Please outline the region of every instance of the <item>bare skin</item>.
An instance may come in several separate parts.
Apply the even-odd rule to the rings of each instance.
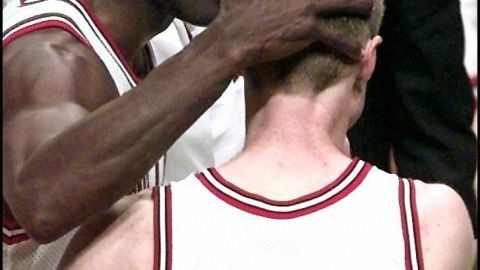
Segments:
[[[326,1],[302,0],[289,2],[288,9],[279,1],[252,0],[244,1],[225,0],[221,2],[220,14],[205,31],[180,53],[154,70],[134,89],[120,98],[106,69],[95,54],[66,33],[56,29],[41,30],[16,39],[3,50],[3,155],[3,196],[16,219],[33,239],[41,243],[51,242],[84,222],[89,218],[106,210],[136,186],[137,182],[183,132],[219,97],[231,79],[247,66],[289,55],[315,42],[324,42],[337,48],[350,57],[358,59],[361,48],[357,42],[343,40],[335,34],[322,31],[316,23],[320,16],[335,12],[368,15],[372,5],[370,0],[352,2],[345,0]],[[88,0],[95,12],[117,42],[128,61],[132,63],[136,53],[147,41],[166,27],[178,10],[174,10],[171,2],[160,2],[156,9],[151,8],[149,1]],[[195,14],[181,13],[185,20],[194,21]]]
[[[305,95],[274,94],[266,105],[252,113],[253,117],[248,125],[247,147],[238,157],[218,169],[222,175],[232,183],[249,192],[275,200],[289,200],[307,194],[330,183],[351,161],[344,151],[346,132],[358,116],[358,106],[362,107],[366,83],[374,68],[376,49],[380,41],[377,37],[367,46],[365,59],[361,63],[359,72],[318,94],[304,90]],[[145,192],[140,195],[135,195],[118,204],[105,215],[89,225],[82,227],[70,244],[62,260],[60,269],[129,269],[125,265],[136,264],[137,269],[147,269],[152,266],[154,250],[153,236],[153,202],[149,196],[150,192]],[[474,258],[473,233],[466,207],[458,194],[446,185],[436,184],[425,184],[420,181],[415,181],[425,270],[471,270]],[[362,95],[353,94],[352,87],[356,77],[364,82]],[[143,252],[132,253],[132,246],[125,244],[134,239],[136,247]],[[247,104],[253,104],[262,99],[258,96],[256,100],[247,100]],[[254,89],[251,93],[259,93],[260,89]],[[122,258],[119,262],[115,262],[117,258]],[[285,156],[289,158],[287,163]]]
[[[57,269],[93,269],[103,270],[116,269],[120,270],[125,269],[151,269],[154,263],[154,248],[153,215],[154,205],[151,196],[151,190],[145,190],[136,194],[124,197],[119,201],[110,209],[101,215],[82,226],[72,239],[71,243],[65,252]]]

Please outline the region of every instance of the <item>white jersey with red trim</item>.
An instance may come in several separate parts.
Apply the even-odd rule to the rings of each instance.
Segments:
[[[17,38],[37,30],[49,28],[59,28],[69,33],[86,46],[94,50],[104,64],[112,78],[120,95],[136,86],[139,80],[133,72],[118,48],[118,46],[105,29],[84,0],[12,0],[3,10],[3,35],[2,42],[4,48]],[[75,230],[54,242],[46,245],[40,245],[29,238],[21,227],[15,220],[4,200],[3,227],[3,269],[36,269],[55,269],[65,249]],[[143,189],[160,184],[160,164],[157,164],[145,178],[141,180],[137,189]]]
[[[189,176],[185,181],[154,189],[155,211],[154,223],[155,262],[154,269],[196,270],[227,269],[286,269],[367,269],[372,270],[423,269],[421,248],[415,199],[415,187],[412,180],[399,179],[396,175],[389,174],[356,158],[335,181],[320,190],[291,201],[276,201],[242,190],[226,180],[213,168]]]

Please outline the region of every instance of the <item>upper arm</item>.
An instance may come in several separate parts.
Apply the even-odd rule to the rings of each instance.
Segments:
[[[13,210],[19,209],[16,205],[18,185],[16,179],[32,154],[72,125],[89,114],[93,110],[113,98],[110,91],[113,83],[99,61],[88,54],[90,49],[77,42],[72,46],[66,44],[74,39],[67,34],[49,29],[27,35],[14,41],[3,50],[3,83],[2,87],[3,105],[3,184],[4,190],[3,195]]]
[[[417,206],[419,213],[422,243],[422,247],[425,269],[432,269],[467,270],[472,269],[475,257],[474,250],[474,242],[472,225],[465,205],[461,197],[451,188],[442,184],[425,184],[419,181],[414,181],[417,188]]]

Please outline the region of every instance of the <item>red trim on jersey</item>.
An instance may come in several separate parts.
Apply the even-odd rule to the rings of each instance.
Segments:
[[[156,186],[152,188],[152,198],[154,202],[154,213],[153,217],[154,219],[153,225],[154,223],[154,263],[153,268],[154,270],[158,270],[160,266],[160,246],[159,215],[159,188],[160,187]]]
[[[410,243],[409,238],[407,221],[406,219],[405,202],[404,198],[405,194],[405,189],[403,180],[399,178],[399,188],[398,197],[400,210],[402,231],[404,242],[405,256],[404,254],[405,260],[405,264],[406,270],[411,270],[412,268],[411,260],[410,255]]]
[[[59,21],[52,20],[50,21],[46,21],[34,24],[30,26],[24,28],[15,32],[3,41],[3,47],[6,47],[9,43],[17,38],[32,32],[43,29],[56,27],[64,30],[69,33],[82,43],[88,47],[91,48],[90,44],[87,40],[71,27],[67,24]]]
[[[22,229],[22,227],[17,223],[15,219],[11,219],[11,218],[7,216],[3,216],[3,223],[2,221],[3,228],[4,228],[8,230],[15,230]]]
[[[11,212],[7,202],[6,202],[4,198],[2,204],[3,208],[2,217],[2,225],[6,230],[10,231],[23,229],[19,223],[15,220],[15,218]],[[11,245],[28,240],[31,238],[24,232],[22,232],[14,235],[8,236],[7,234],[3,233],[2,232],[2,237],[3,243],[8,244],[6,245]]]
[[[165,220],[166,228],[166,270],[171,270],[172,268],[172,201],[171,196],[172,198],[171,186],[166,186],[165,189],[165,208],[166,214],[165,212],[166,218]]]
[[[34,2],[26,3],[25,1],[27,0],[20,0],[20,6],[26,6],[35,4],[39,2],[43,2],[46,0],[37,0]]]
[[[22,229],[22,228],[15,219],[8,208],[7,209],[5,204],[4,202],[4,207],[3,212],[4,210],[2,217],[2,223],[3,227],[9,230],[13,230]]]
[[[231,183],[221,176],[219,172],[214,168],[209,168],[208,170],[212,175],[215,179],[223,185],[245,197],[265,203],[274,206],[290,206],[311,200],[320,196],[328,192],[337,186],[345,180],[351,173],[356,166],[360,158],[354,158],[347,168],[345,169],[337,179],[329,184],[318,191],[300,197],[296,199],[286,201],[282,201],[272,200],[257,194],[252,193],[245,190]]]
[[[248,213],[273,219],[291,219],[307,215],[327,207],[339,201],[344,198],[357,188],[361,184],[372,167],[372,165],[365,163],[359,174],[342,190],[326,200],[314,205],[300,209],[287,212],[281,212],[268,210],[263,208],[245,203],[234,198],[223,192],[210,183],[203,173],[197,173],[196,176],[205,187],[217,197],[234,207],[235,207]]]
[[[76,0],[85,10],[94,23],[97,27],[108,43],[114,51],[117,56],[130,75],[137,84],[141,82],[141,80],[131,67],[120,49],[119,45],[117,43],[113,38],[109,32],[108,32],[103,24],[95,14],[93,10],[88,3],[84,0]]]
[[[4,234],[2,234],[2,238],[3,242],[4,243],[8,245],[13,245],[30,239],[30,238],[27,234],[23,233],[24,234],[15,235],[10,237]]]
[[[415,185],[413,179],[409,179],[411,193],[410,194],[411,208],[413,225],[414,229],[414,234],[417,258],[419,270],[424,270],[423,255],[421,240],[419,221],[417,208],[416,199]]]

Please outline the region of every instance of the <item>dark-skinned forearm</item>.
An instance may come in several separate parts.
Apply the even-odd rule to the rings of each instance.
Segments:
[[[103,106],[76,124],[36,151],[27,162],[19,175],[15,193],[22,197],[22,204],[31,206],[24,216],[17,217],[34,238],[42,242],[52,241],[82,223],[88,218],[107,209],[121,197],[131,191],[143,176],[190,125],[220,96],[230,80],[240,69],[232,58],[226,56],[220,42],[216,42],[217,35],[214,29],[210,29],[193,41],[191,45],[156,69],[137,87],[121,97]]]

